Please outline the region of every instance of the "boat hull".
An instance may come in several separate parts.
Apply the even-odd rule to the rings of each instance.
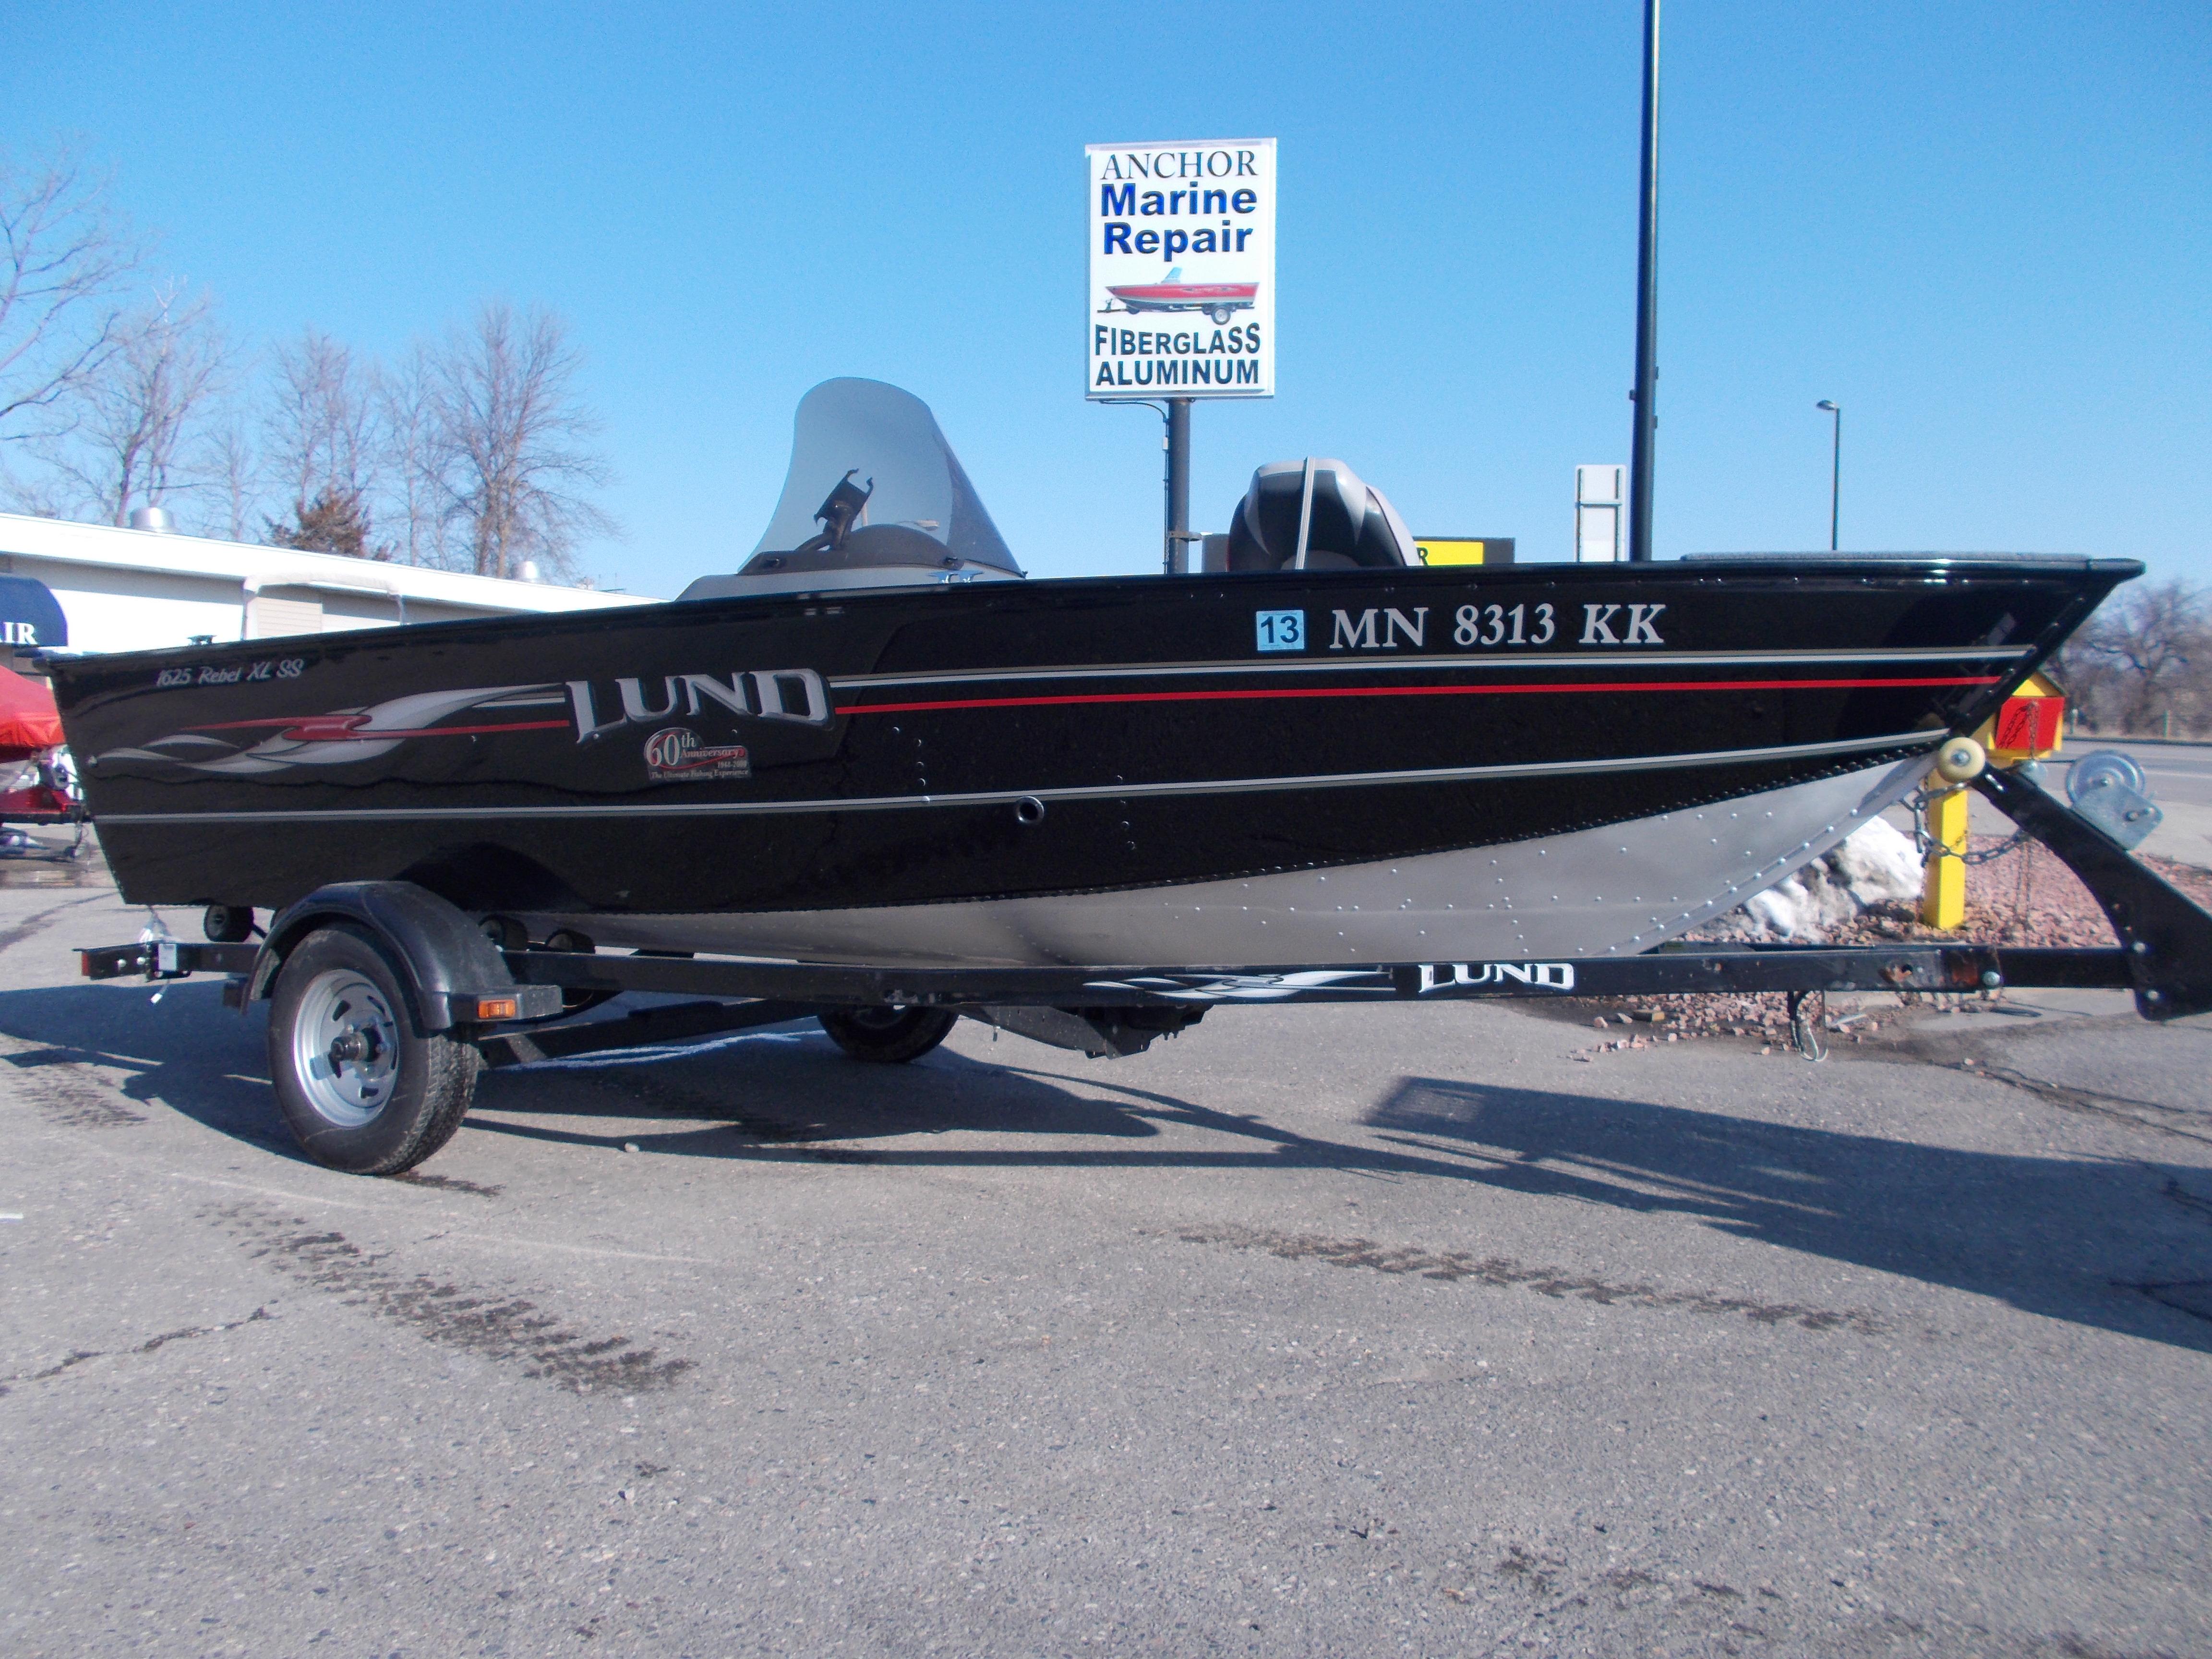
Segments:
[[[1642,949],[1717,904],[1778,878],[1909,784],[1915,763],[1948,731],[1973,729],[2132,567],[2117,561],[1784,561],[1024,582],[707,601],[585,620],[532,617],[58,664],[62,708],[110,863],[132,902],[284,905],[330,880],[412,879],[463,906],[577,927],[607,944],[867,961],[1272,963]],[[1739,848],[1689,833],[1697,812],[1755,800],[1760,831]],[[1355,923],[1306,908],[1325,886]]]
[[[896,967],[1177,964],[1257,967],[1584,957],[1641,951],[1737,905],[1827,850],[1906,793],[1926,771],[1917,758],[1716,804],[1596,829],[1447,853],[1216,881],[1050,896],[862,908],[612,916],[558,913],[522,917],[535,938],[576,928],[606,945]]]

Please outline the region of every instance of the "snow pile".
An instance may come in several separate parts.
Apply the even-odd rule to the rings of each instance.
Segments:
[[[1923,886],[1923,864],[1911,840],[1887,821],[1876,817],[1829,853],[1747,902],[1741,911],[1751,921],[1753,938],[1817,941],[1826,939],[1829,930],[1854,918],[1864,908],[1886,901],[1917,899]]]
[[[1884,818],[1871,820],[1826,856],[1843,878],[1862,907],[1888,900],[1917,900],[1923,888],[1923,860],[1912,839]]]

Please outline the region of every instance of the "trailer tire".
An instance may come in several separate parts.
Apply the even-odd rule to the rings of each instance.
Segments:
[[[906,1063],[920,1057],[940,1044],[957,1022],[957,1016],[945,1010],[915,1007],[872,1006],[824,1011],[817,1017],[826,1033],[851,1057],[874,1063]]]
[[[406,990],[406,977],[385,945],[362,927],[340,922],[317,929],[290,951],[275,979],[267,1038],[271,1077],[280,1109],[301,1149],[318,1163],[348,1172],[382,1176],[402,1173],[430,1157],[454,1134],[471,1104],[482,1060],[476,1048],[442,1032],[425,1031]]]

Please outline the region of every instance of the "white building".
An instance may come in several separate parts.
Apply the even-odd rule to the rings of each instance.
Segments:
[[[65,619],[71,651],[119,652],[528,612],[573,611],[657,603],[645,597],[483,577],[326,554],[184,536],[163,531],[114,527],[0,513],[0,577],[28,578],[50,590]],[[60,641],[20,637],[31,625],[9,622],[5,643],[19,649]]]

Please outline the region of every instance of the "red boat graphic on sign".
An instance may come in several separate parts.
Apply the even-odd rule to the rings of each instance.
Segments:
[[[1203,312],[1218,324],[1225,324],[1236,311],[1254,308],[1259,285],[1255,283],[1184,283],[1178,280],[1180,270],[1170,270],[1163,283],[1109,287],[1108,294],[1130,313]],[[1110,301],[1101,312],[1110,313],[1116,309]]]

